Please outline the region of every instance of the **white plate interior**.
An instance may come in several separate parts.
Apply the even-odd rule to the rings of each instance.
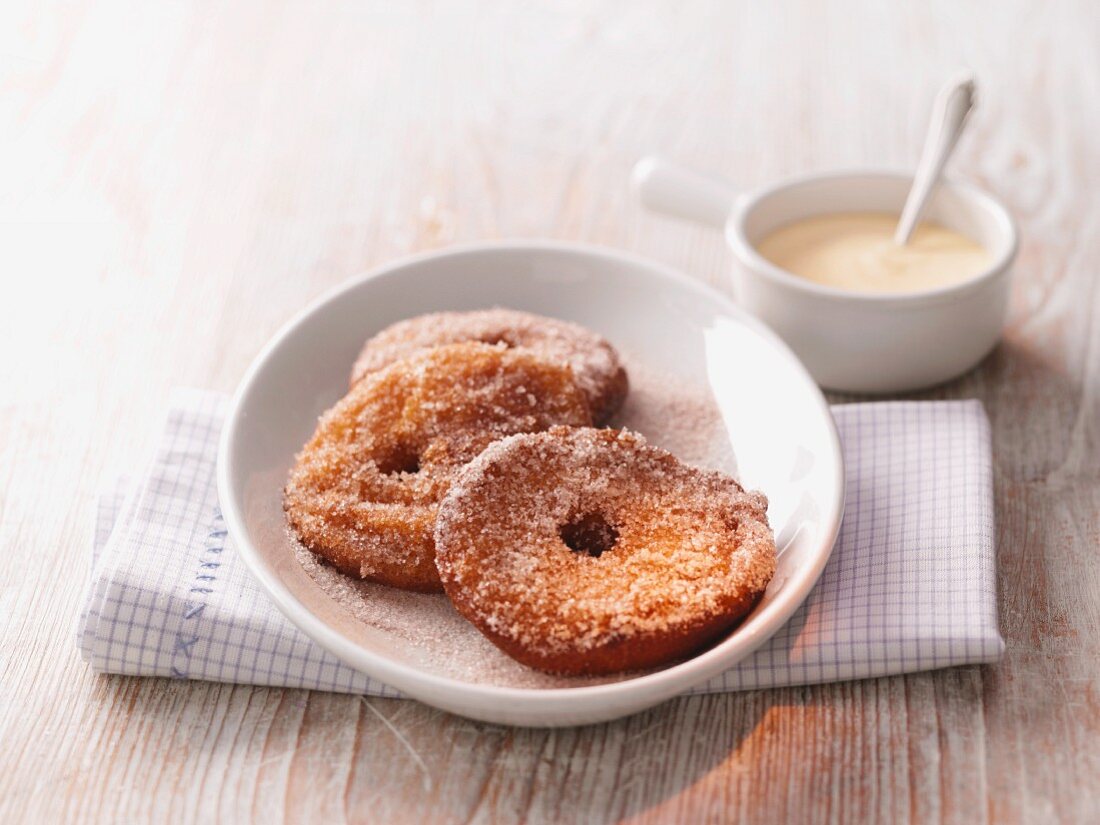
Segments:
[[[223,508],[238,549],[284,613],[305,632],[349,664],[423,701],[479,719],[517,724],[554,725],[598,721],[642,709],[718,674],[752,651],[789,618],[815,583],[831,551],[843,509],[843,472],[835,428],[821,393],[780,339],[720,295],[660,266],[605,250],[545,243],[478,246],[410,259],[366,276],[330,293],[289,323],[257,358],[237,393],[222,441],[218,477]],[[301,568],[283,528],[281,489],[293,457],[313,431],[318,416],[346,392],[349,368],[366,337],[394,321],[430,311],[475,309],[499,305],[570,320],[588,326],[654,367],[710,386],[720,405],[743,485],[765,491],[780,553],[778,571],[761,604],[726,640],[684,663],[649,674],[597,686],[555,689],[517,689],[462,682],[422,671],[401,640],[357,620],[322,591]]]

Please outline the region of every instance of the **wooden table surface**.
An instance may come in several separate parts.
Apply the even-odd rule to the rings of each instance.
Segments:
[[[0,14],[0,260],[5,312],[0,333],[0,817],[2,821],[500,821],[1047,822],[1100,820],[1100,204],[1100,16],[1092,3],[1027,3],[504,3],[119,3],[6,4]],[[608,725],[554,731],[509,729],[466,721],[415,703],[252,687],[96,676],[79,659],[72,636],[88,565],[92,505],[101,486],[146,450],[170,386],[181,384],[231,390],[254,354],[286,318],[323,291],[366,268],[408,253],[481,239],[540,236],[605,244],[649,256],[726,290],[729,259],[719,234],[642,214],[625,187],[631,162],[653,150],[750,187],[795,172],[861,164],[912,166],[935,87],[962,64],[978,73],[982,100],[953,168],[1004,198],[1020,221],[1023,241],[1006,340],[976,372],[917,398],[980,397],[993,420],[1003,663],[894,678],[683,699]]]

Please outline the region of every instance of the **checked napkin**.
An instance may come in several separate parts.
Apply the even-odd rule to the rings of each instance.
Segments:
[[[692,692],[718,692],[871,677],[998,660],[1005,648],[997,625],[991,449],[988,419],[978,401],[862,403],[833,407],[847,467],[847,510],[838,542],[817,586],[786,626],[750,657]],[[293,687],[397,697],[399,692],[346,666],[295,628],[270,602],[237,555],[219,512],[215,478],[217,443],[228,400],[221,394],[177,389],[150,465],[103,493],[97,507],[89,586],[78,632],[81,654],[94,670],[106,673]]]

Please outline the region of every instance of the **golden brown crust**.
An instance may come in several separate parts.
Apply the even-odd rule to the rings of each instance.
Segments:
[[[557,426],[546,433],[514,436],[494,443],[460,473],[440,507],[436,523],[436,561],[446,591],[458,610],[506,653],[530,667],[561,674],[594,675],[656,666],[686,656],[734,627],[761,597],[776,568],[774,540],[766,519],[766,499],[758,493],[747,493],[731,477],[692,468],[633,433]]]
[[[320,418],[316,432],[298,456],[284,492],[284,505],[290,525],[304,545],[348,574],[411,590],[437,591],[441,588],[434,560],[434,523],[438,505],[460,468],[494,440],[516,433],[539,431],[556,424],[590,424],[587,407],[566,366],[546,362],[524,351],[473,342],[434,348],[390,365],[354,385],[347,395]]]
[[[576,324],[504,308],[468,312],[443,312],[424,315],[398,322],[384,329],[366,342],[352,370],[351,382],[352,386],[365,376],[417,351],[439,345],[470,341],[527,349],[545,359],[569,365],[588,403],[595,424],[603,423],[620,407],[628,391],[628,377],[617,352],[607,340]]]

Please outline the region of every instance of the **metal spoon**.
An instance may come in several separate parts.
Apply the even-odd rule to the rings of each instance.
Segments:
[[[934,102],[932,116],[921,157],[894,236],[895,242],[900,245],[907,244],[923,212],[964,127],[968,115],[976,103],[976,87],[974,79],[969,75],[960,75],[950,81],[942,87]]]

